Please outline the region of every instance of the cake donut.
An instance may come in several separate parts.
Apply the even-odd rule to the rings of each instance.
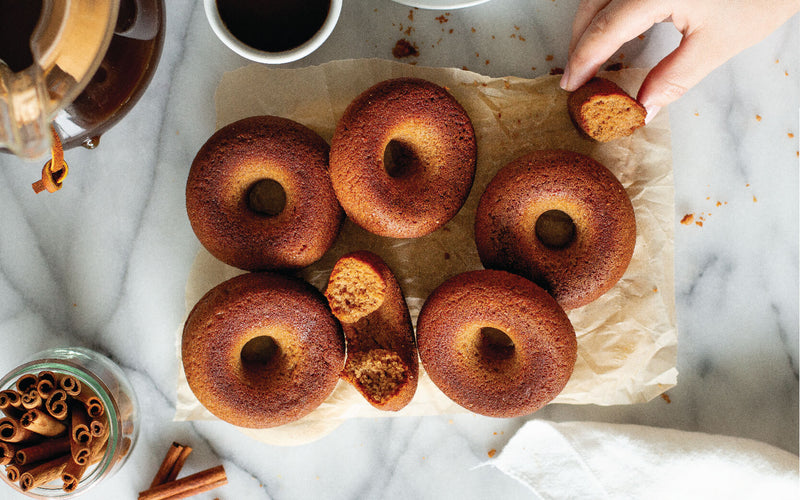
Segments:
[[[341,323],[345,334],[347,355],[342,378],[351,384],[376,408],[388,411],[396,411],[406,406],[414,396],[418,381],[418,357],[410,315],[401,289],[391,270],[379,256],[367,251],[358,251],[343,256],[335,264],[326,289],[324,293],[334,314]]]
[[[515,417],[530,414],[545,405],[560,393],[571,376],[576,359],[577,343],[573,327],[562,308],[541,288],[522,277],[504,271],[480,270],[460,274],[444,282],[431,293],[420,312],[417,324],[417,340],[421,362],[434,384],[453,401],[472,412],[494,417]]]
[[[186,207],[191,226],[201,243],[212,255],[229,265],[246,270],[270,270],[303,268],[318,260],[330,247],[337,237],[344,215],[332,189],[328,172],[329,146],[319,135],[299,123],[283,118],[271,116],[257,116],[240,120],[222,128],[210,137],[194,158],[186,184]],[[263,186],[271,185],[275,196],[266,198],[276,206],[258,200]]]
[[[377,235],[398,238],[415,238],[431,233],[449,221],[459,210],[468,196],[475,174],[477,149],[473,127],[467,113],[444,88],[424,80],[413,78],[399,78],[381,82],[368,89],[351,102],[338,122],[332,139],[330,171],[334,191],[349,218],[364,229]]]
[[[606,292],[622,277],[632,257],[636,238],[636,225],[633,207],[622,185],[608,169],[591,158],[577,153],[557,150],[544,150],[524,155],[502,168],[488,185],[479,202],[475,223],[475,240],[481,261],[486,268],[506,270],[522,275],[549,291],[566,311],[588,304]],[[561,240],[548,235],[548,228],[562,226],[566,231],[553,231]]]
[[[319,406],[333,391],[344,365],[345,349],[341,328],[331,313],[322,294],[305,282],[273,273],[245,273],[218,285],[201,298],[191,311],[184,325],[182,340],[182,360],[188,384],[200,403],[219,418],[240,427],[255,428],[275,427],[301,418]]]
[[[629,95],[615,83],[604,78],[594,77],[585,84],[577,89],[568,96],[567,105],[570,116],[573,121],[588,137],[601,142],[606,142],[631,135],[636,129],[645,125],[646,109],[635,99]]]

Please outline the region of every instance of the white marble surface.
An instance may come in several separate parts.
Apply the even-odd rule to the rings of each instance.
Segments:
[[[290,449],[255,443],[226,424],[214,422],[173,422],[176,370],[174,336],[184,314],[184,284],[198,246],[183,209],[185,180],[193,155],[214,129],[213,91],[224,72],[247,64],[214,38],[199,2],[169,0],[167,37],[160,65],[148,92],[129,115],[103,137],[99,149],[67,151],[71,171],[60,193],[34,195],[30,186],[42,165],[0,155],[0,335],[6,340],[0,355],[0,370],[5,372],[46,347],[84,345],[108,354],[126,370],[142,404],[141,437],[128,463],[118,474],[83,498],[130,498],[147,487],[170,441],[179,441],[195,447],[185,473],[224,463],[231,484],[199,498],[525,498],[527,490],[492,467],[479,467],[491,449],[500,450],[526,419],[500,420],[474,416],[392,418],[349,421],[319,441]],[[721,67],[670,108],[676,189],[675,244],[676,301],[679,332],[679,384],[668,392],[670,403],[660,397],[646,404],[618,407],[552,405],[528,418],[625,422],[753,438],[798,453],[798,108],[800,104],[799,20],[797,15],[777,32]],[[464,67],[492,76],[538,76],[565,65],[569,28],[577,0],[499,0],[453,12],[415,10],[387,0],[347,0],[334,34],[315,54],[288,66],[297,67],[343,58],[392,57],[391,50],[398,38],[407,38],[419,46],[419,65]],[[629,66],[650,66],[674,47],[679,37],[670,25],[662,25],[622,49],[619,59]],[[702,227],[677,222],[688,212],[704,218]],[[5,489],[0,497],[14,497]]]

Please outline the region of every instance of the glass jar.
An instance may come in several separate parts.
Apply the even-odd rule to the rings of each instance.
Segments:
[[[80,494],[120,469],[127,459],[138,437],[140,416],[137,398],[123,371],[107,357],[86,348],[75,347],[50,349],[34,355],[33,360],[16,367],[3,377],[0,383],[0,390],[15,389],[17,380],[27,374],[37,375],[44,371],[73,376],[98,397],[104,406],[108,429],[108,439],[104,453],[98,462],[87,469],[74,491],[66,492],[62,490],[62,482],[57,480],[23,492],[17,483],[11,483],[4,472],[1,477],[18,491],[34,498],[64,498]]]

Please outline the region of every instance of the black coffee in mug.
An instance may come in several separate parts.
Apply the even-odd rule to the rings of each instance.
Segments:
[[[221,19],[231,33],[244,44],[264,52],[280,52],[298,47],[318,32],[327,17],[330,7],[330,0],[216,0],[217,6]]]

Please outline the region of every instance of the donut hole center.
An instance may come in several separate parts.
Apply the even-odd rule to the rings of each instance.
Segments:
[[[515,346],[513,341],[504,331],[491,327],[482,327],[479,332],[479,350],[483,358],[488,361],[506,360],[512,358],[515,352]]]
[[[262,373],[270,369],[279,358],[280,347],[273,337],[264,335],[253,338],[246,342],[240,353],[242,365],[247,372],[254,373]]]
[[[535,224],[535,234],[539,241],[548,248],[558,249],[567,247],[572,243],[575,238],[576,231],[574,222],[570,216],[564,212],[559,210],[548,210],[539,216]]]
[[[253,184],[249,190],[247,197],[247,204],[250,210],[260,215],[271,217],[276,216],[283,212],[286,205],[286,194],[284,189],[279,182],[272,179],[262,179]]]
[[[391,140],[384,150],[383,163],[385,171],[390,177],[395,179],[404,178],[413,175],[418,169],[421,163],[421,159],[409,145],[397,140]]]

